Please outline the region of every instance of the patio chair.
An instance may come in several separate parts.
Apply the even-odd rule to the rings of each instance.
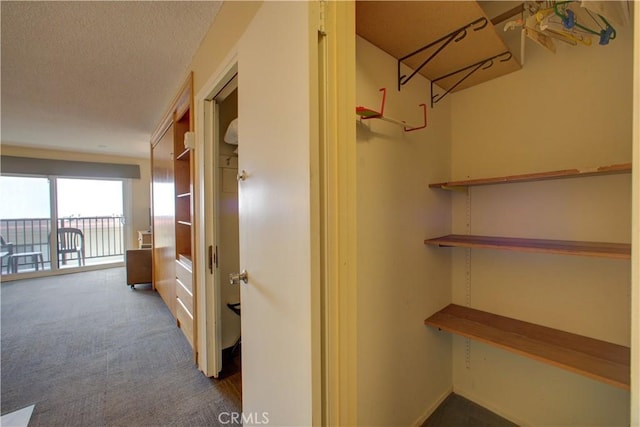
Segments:
[[[19,263],[20,258],[31,258],[31,262],[35,267],[35,271],[39,270],[40,265],[44,271],[44,264],[42,252],[38,251],[24,252],[14,252],[14,243],[6,242],[2,236],[0,236],[0,250],[1,254],[0,265],[0,273],[4,265],[4,258],[8,258],[7,265],[7,273],[18,273]]]
[[[64,227],[66,228],[58,228],[58,238],[57,242],[58,248],[58,256],[62,258],[62,264],[66,265],[68,254],[78,254],[78,265],[80,266],[85,265],[85,248],[83,232],[80,229]]]
[[[7,257],[7,273],[11,272],[10,271],[10,258],[13,253],[13,243],[7,243],[1,235],[0,238],[0,255],[1,253],[0,262],[0,275],[4,267],[4,261]]]

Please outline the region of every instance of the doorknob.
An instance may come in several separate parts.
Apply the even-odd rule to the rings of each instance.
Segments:
[[[240,181],[245,181],[248,176],[248,173],[244,170],[243,170],[237,174],[237,180]]]
[[[232,285],[236,284],[240,285],[240,281],[244,282],[245,284],[248,283],[248,275],[245,269],[240,273],[233,273],[229,275],[230,283]]]

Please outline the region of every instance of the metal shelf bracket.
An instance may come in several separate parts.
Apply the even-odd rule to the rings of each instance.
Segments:
[[[398,59],[397,64],[398,86],[398,91],[400,91],[402,86],[409,82],[414,76],[436,56],[452,42],[458,42],[464,39],[467,35],[467,30],[471,28],[475,31],[483,30],[488,24],[488,20],[484,17],[482,17],[442,37],[437,40],[426,45]],[[406,60],[440,43],[442,44],[408,76],[401,74],[401,63]]]
[[[501,53],[460,69],[439,77],[431,81],[430,85],[431,87],[431,107],[441,100],[463,82],[478,70],[486,70],[493,66],[495,60],[499,60],[499,62],[504,62],[509,61],[512,57],[511,52],[506,51]],[[452,86],[442,94],[434,94],[434,85],[439,81],[452,76],[465,72],[465,71],[469,71]]]

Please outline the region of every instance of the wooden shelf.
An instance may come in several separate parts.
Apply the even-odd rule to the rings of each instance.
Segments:
[[[356,5],[356,33],[361,37],[397,59],[440,39],[451,32],[481,18],[489,19],[477,2],[468,1],[460,2],[403,2],[400,8],[396,2],[372,1],[358,1]],[[451,43],[428,62],[419,73],[431,81],[508,50],[494,26],[490,24],[475,32],[474,27],[469,29],[464,39]],[[520,65],[514,57],[504,62],[496,60],[491,67],[474,73],[457,86],[459,75],[441,79],[437,83],[442,89],[456,91],[464,89],[520,69]],[[442,44],[437,44],[402,62],[414,71]]]
[[[624,389],[630,389],[630,348],[538,325],[469,308],[451,304],[425,320],[425,324],[458,335],[466,337],[518,354]]]
[[[421,129],[426,127],[426,124],[419,126],[411,125],[401,120],[396,119],[388,117],[383,115],[379,112],[369,108],[361,106],[356,106],[356,114],[365,120],[368,119],[378,119],[392,123],[401,126],[406,131]]]
[[[572,178],[592,176],[607,175],[629,173],[633,170],[631,163],[624,163],[594,168],[578,169],[571,169],[525,174],[464,180],[428,184],[430,188],[439,188],[444,189],[451,188],[498,184],[513,183]]]
[[[460,235],[454,234],[425,240],[424,243],[428,245],[446,247],[485,248],[515,251],[573,255],[599,257],[619,259],[630,259],[631,253],[631,245],[622,243],[591,242],[537,239],[513,238],[488,236]]]

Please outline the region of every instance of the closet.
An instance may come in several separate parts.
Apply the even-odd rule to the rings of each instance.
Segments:
[[[629,375],[631,214],[631,162],[632,22],[616,26],[615,37],[604,44],[554,40],[555,53],[523,33],[529,6],[513,2],[357,2],[356,11],[358,198],[359,353],[372,354],[403,368],[390,375],[391,365],[360,355],[361,376],[358,414],[362,423],[392,422],[388,413],[420,413],[425,419],[450,391],[458,393],[521,425],[623,425],[629,423]],[[578,3],[557,1],[557,13],[544,10],[552,23]],[[420,104],[426,104],[425,129],[412,130],[423,122]],[[414,417],[395,421],[408,424],[425,421]],[[396,123],[377,119],[389,116],[397,118]],[[522,26],[513,30],[505,29],[509,23]],[[435,402],[428,409],[420,402]]]
[[[223,91],[216,96],[218,129],[218,169],[217,178],[214,183],[217,187],[216,195],[217,201],[217,224],[216,228],[220,294],[221,334],[221,350],[228,349],[233,352],[237,350],[240,342],[240,323],[241,319],[240,294],[240,287],[236,284],[230,284],[229,276],[240,271],[239,250],[238,195],[238,157],[240,149],[237,130],[238,116],[238,92],[236,79],[229,85],[229,89]]]
[[[193,154],[193,113],[192,75],[190,74],[170,107],[169,111],[152,137],[151,144],[152,189],[153,261],[153,285],[162,298],[193,349],[195,359],[197,350],[196,335],[196,303],[195,286],[193,282]]]

